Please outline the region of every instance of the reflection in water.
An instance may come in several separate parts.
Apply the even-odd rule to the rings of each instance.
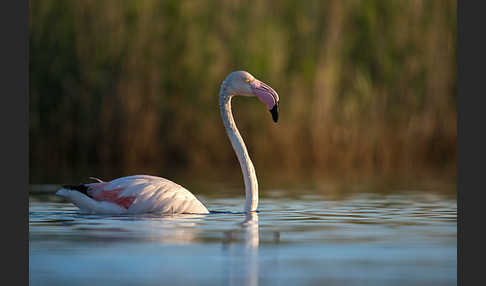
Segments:
[[[362,194],[334,200],[321,196],[295,197],[273,195],[262,203],[261,212],[245,215],[237,212],[241,205],[241,197],[213,199],[208,204],[226,212],[214,212],[208,215],[166,215],[108,216],[80,214],[75,207],[54,197],[39,198],[34,196],[29,197],[29,285],[164,285],[325,285],[456,285],[457,206],[454,199],[429,193],[409,193],[404,194]]]
[[[258,262],[259,231],[258,218],[258,214],[256,213],[245,214],[245,220],[242,224],[242,228],[244,229],[245,243],[244,243],[246,251],[244,257],[243,269],[244,281],[243,285],[258,285],[258,271],[259,267]]]
[[[256,213],[249,213],[245,214],[245,219],[241,224],[242,229],[244,230],[244,234],[245,242],[244,244],[247,249],[255,249],[257,250],[259,243],[259,237],[258,218],[258,214]]]
[[[143,231],[143,240],[157,241],[163,243],[167,243],[176,245],[189,244],[197,242],[199,236],[200,230],[197,226],[203,219],[205,215],[187,214],[178,214],[176,215],[166,215],[158,217],[144,217],[145,222],[144,227],[141,231]],[[139,227],[137,231],[140,231]]]
[[[73,240],[93,243],[102,242],[106,245],[121,243],[161,243],[173,245],[183,245],[197,243],[201,237],[201,229],[199,226],[205,218],[205,215],[187,214],[166,215],[158,214],[132,215],[88,215],[80,213],[76,210],[70,210],[69,212],[63,211],[54,211],[47,214],[35,211],[30,211],[30,227],[36,229],[43,229],[41,233],[31,232],[31,238],[49,241],[53,239],[59,239],[69,242]],[[62,233],[67,234],[72,233],[72,236],[63,236]],[[59,231],[60,227],[64,231]]]
[[[227,272],[229,276],[226,285],[258,285],[259,268],[258,261],[259,233],[258,213],[247,213],[243,222],[240,223],[238,228],[227,233],[225,241],[223,241],[227,262],[229,268]],[[243,243],[231,243],[234,238],[238,238],[239,233],[243,235]]]

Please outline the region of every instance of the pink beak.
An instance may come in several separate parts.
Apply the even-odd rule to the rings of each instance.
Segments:
[[[264,83],[256,79],[250,83],[253,92],[267,107],[271,113],[273,118],[274,122],[278,122],[278,110],[279,98],[277,93],[271,87]]]

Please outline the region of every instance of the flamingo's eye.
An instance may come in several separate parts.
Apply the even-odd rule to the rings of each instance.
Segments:
[[[245,80],[246,83],[249,83],[250,81],[249,77],[248,79],[247,77]]]

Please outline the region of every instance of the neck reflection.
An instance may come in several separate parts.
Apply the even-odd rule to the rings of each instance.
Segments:
[[[258,255],[259,239],[259,228],[258,215],[255,211],[251,213],[245,213],[245,218],[242,222],[238,224],[238,228],[226,233],[226,237],[223,243],[225,250],[227,261],[227,271],[228,275],[227,279],[230,285],[258,285],[259,267]]]
[[[259,226],[258,215],[255,211],[250,213],[245,213],[245,219],[241,224],[241,226],[244,232],[244,244],[246,248],[258,248],[259,244]]]

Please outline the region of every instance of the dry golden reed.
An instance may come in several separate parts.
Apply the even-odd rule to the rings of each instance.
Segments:
[[[235,118],[259,173],[276,172],[287,174],[306,172],[321,174],[339,172],[358,172],[378,174],[406,171],[434,170],[456,174],[456,0],[338,1],[65,1],[43,0],[30,2],[30,182],[57,182],[60,177],[69,179],[100,174],[107,179],[129,174],[150,173],[163,176],[177,172],[189,174],[204,172],[219,173],[223,170],[237,173],[239,169],[219,118],[218,99],[219,86],[226,75],[233,70],[247,70],[273,87],[281,97],[280,122],[275,126],[264,107],[256,100],[239,98],[234,101]]]

